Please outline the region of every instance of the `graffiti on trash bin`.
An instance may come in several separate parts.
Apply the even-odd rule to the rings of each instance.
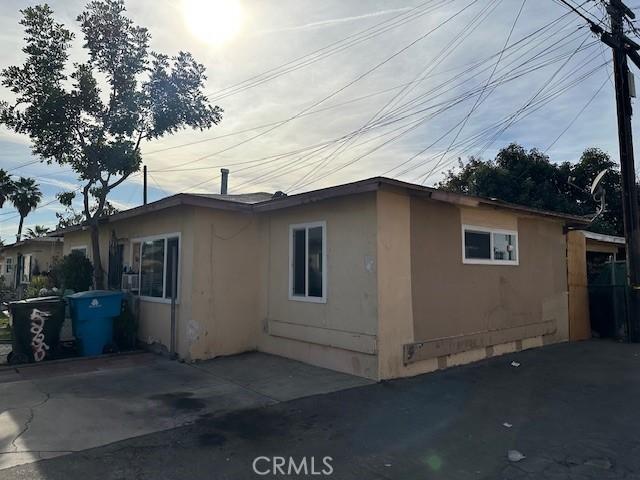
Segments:
[[[35,361],[38,362],[44,359],[50,347],[45,343],[44,326],[46,320],[51,314],[47,312],[34,308],[31,313],[30,317],[31,323],[30,331],[32,335],[32,340],[31,345],[33,352]]]

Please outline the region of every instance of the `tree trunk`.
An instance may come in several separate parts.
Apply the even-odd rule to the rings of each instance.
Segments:
[[[24,216],[20,215],[20,219],[18,228],[17,237],[17,242],[20,242],[22,230],[23,228]]]
[[[91,241],[94,271],[94,285],[95,289],[100,290],[104,289],[104,271],[102,267],[100,252],[99,235],[99,230],[96,218],[90,224]]]

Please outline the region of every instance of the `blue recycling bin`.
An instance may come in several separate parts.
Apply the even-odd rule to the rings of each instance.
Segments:
[[[96,290],[77,293],[66,297],[69,302],[73,333],[79,344],[79,348],[81,356],[93,356],[102,354],[105,347],[113,343],[113,319],[120,315],[123,293],[118,291]]]

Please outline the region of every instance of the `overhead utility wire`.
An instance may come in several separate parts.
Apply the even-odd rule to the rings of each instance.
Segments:
[[[500,4],[502,0],[492,0],[462,29],[462,37],[458,37],[443,48],[408,85],[399,92],[372,115],[367,122],[366,122],[347,139],[322,160],[318,162],[310,170],[288,187],[285,191],[289,191],[329,163],[348,148],[359,135],[373,122],[391,105],[398,99],[406,95],[412,83],[414,87],[418,84],[444,60],[446,53],[450,54],[467,38],[474,32],[477,28],[491,13]]]
[[[456,88],[451,85],[449,81],[445,81],[442,85],[447,85],[452,89]],[[473,70],[473,68],[477,68],[480,64],[476,64],[476,65],[469,69],[467,70]],[[461,84],[465,83],[470,80],[470,78],[461,82],[459,83]],[[495,57],[498,54],[494,55],[485,60],[488,60]],[[436,88],[431,90],[432,92],[438,90],[437,86]],[[515,43],[520,43],[521,41],[520,39],[519,41],[514,43],[515,46]],[[572,35],[573,35],[573,33],[568,36],[564,38],[567,38]],[[562,16],[564,17],[569,15],[567,14],[566,14]],[[419,111],[417,112],[411,114],[419,113],[421,111]],[[553,22],[552,23],[552,24],[557,22],[557,20]],[[526,62],[523,62],[520,66],[524,64]],[[427,110],[432,108],[433,107],[429,107]],[[535,56],[539,56],[539,54]],[[531,36],[532,34],[528,35]],[[549,50],[548,47],[547,50]],[[423,104],[425,103],[423,102],[422,102]],[[423,111],[425,110],[424,108]],[[409,110],[404,110],[407,111]],[[544,26],[543,28],[545,28]],[[511,48],[510,46],[509,48]],[[387,118],[386,116],[385,118]],[[523,45],[524,47],[524,44]]]
[[[589,106],[595,99],[602,90],[607,83],[611,81],[611,74],[607,76],[601,85],[577,113],[569,123],[566,128],[562,130],[560,134],[546,147],[543,153],[545,153],[552,148],[573,125],[582,114]]]
[[[221,135],[210,137],[204,139],[164,148],[145,153],[145,155],[150,155],[170,150],[186,147],[219,139],[264,128],[284,122],[286,119],[276,121]],[[301,117],[317,113],[358,101],[366,99],[370,97],[410,85],[413,82],[407,82],[396,86],[341,103],[310,111],[300,116]],[[515,42],[509,47],[509,51],[516,46],[518,50],[527,44],[519,45],[524,41],[550,28],[561,20],[570,16],[569,11],[552,22],[545,26],[540,28]],[[496,52],[490,56],[466,67],[458,74],[463,75],[468,72],[471,71],[499,55],[502,52]],[[461,67],[456,67],[436,73],[427,77],[458,71]],[[179,171],[171,167],[166,169],[159,169],[154,171]],[[449,86],[449,80],[440,84],[440,87]],[[205,168],[217,168],[218,166],[212,167],[198,167],[198,169]],[[506,55],[509,56],[516,51],[514,50]]]
[[[359,157],[354,160],[349,162],[345,165],[342,167],[340,168],[344,168],[344,166],[346,166],[350,164],[354,163],[360,159],[360,157]],[[328,175],[324,175],[320,178],[323,178],[327,176]],[[405,132],[405,133],[409,133],[407,132],[409,131]]]
[[[421,10],[435,0],[429,0],[420,4],[409,11],[398,15],[336,41],[307,54],[301,56],[230,86],[210,93],[213,102],[264,83],[280,76],[308,65],[357,44],[375,37],[380,34],[419,18],[435,10],[445,4],[454,2],[448,1],[441,1],[433,7]],[[283,71],[277,71],[291,65],[295,66]],[[294,64],[306,59],[306,63],[296,65]],[[308,58],[314,58],[310,62]]]
[[[369,75],[382,66],[389,62],[409,49],[449,22],[480,0],[472,0],[469,4],[424,34],[420,36],[393,54],[369,69],[338,89],[307,107],[280,123],[268,129],[230,146],[196,159],[181,163],[175,166],[183,166],[197,162],[225,152],[247,143],[265,135],[290,122],[298,118],[305,113],[337,95]]]
[[[439,111],[432,115],[430,115],[430,118],[432,118],[439,113],[442,113],[442,111],[446,110],[452,106],[454,105],[450,104],[447,108],[445,105],[444,109],[439,110]],[[411,122],[410,127],[418,125],[423,119],[420,119],[416,122]],[[282,173],[282,171],[279,167],[278,172]],[[356,161],[363,157],[357,157],[359,158],[354,161]],[[443,102],[444,105],[448,102]],[[354,162],[350,162],[348,163],[352,163]],[[464,98],[461,99],[464,100]],[[372,151],[368,152],[371,153],[371,152]],[[403,132],[406,133],[408,132]],[[298,169],[297,167],[296,170]]]
[[[350,161],[345,164],[338,167],[328,172],[327,172],[318,178],[309,182],[299,187],[298,190],[315,182],[316,181],[326,177],[358,161],[363,157],[361,156]],[[388,143],[390,142],[384,142],[386,143],[384,144]],[[370,153],[372,152],[366,152],[368,153],[366,154]],[[406,133],[408,132],[403,132]]]
[[[438,161],[439,164],[450,150],[452,146],[457,140],[471,116],[480,104],[486,100],[493,90],[487,96],[483,98],[483,96],[492,79],[499,64],[502,59],[502,53],[498,58],[490,75],[482,90],[476,99],[475,103],[464,118],[464,120],[459,129],[447,148]],[[523,0],[518,11],[507,37],[504,44],[502,51],[504,51],[508,45],[514,30],[520,17],[527,0]]]

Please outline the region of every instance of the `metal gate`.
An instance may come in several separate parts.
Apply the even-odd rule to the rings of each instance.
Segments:
[[[599,266],[589,275],[588,284],[590,317],[592,330],[597,336],[605,338],[626,339],[627,335],[626,317],[628,289],[626,279],[626,263],[622,261],[610,261]]]

